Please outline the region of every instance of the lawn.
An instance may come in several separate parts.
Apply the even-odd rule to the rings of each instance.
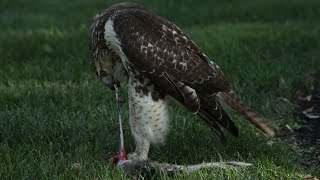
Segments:
[[[118,128],[114,94],[108,90],[96,78],[91,66],[88,47],[89,36],[88,31],[94,15],[117,1],[89,0],[66,1],[58,0],[45,1],[23,0],[0,0],[0,170],[0,179],[115,179],[126,178],[119,170],[110,165],[109,160],[117,151],[119,142],[118,137]],[[316,0],[259,0],[228,0],[178,1],[168,0],[156,1],[141,0],[135,1],[176,23],[198,44],[205,53],[221,67],[240,96],[278,132],[286,125],[294,128],[298,126],[294,108],[291,104],[283,101],[285,99],[292,100],[295,91],[291,84],[295,82],[311,83],[306,78],[311,72],[320,71],[320,1]],[[240,130],[240,137],[236,139],[228,134],[228,146],[224,147],[219,144],[206,126],[197,117],[186,113],[183,108],[171,106],[171,132],[166,145],[152,148],[150,154],[151,159],[163,162],[186,164],[225,160],[233,160],[254,163],[252,167],[244,169],[205,170],[189,174],[179,174],[169,177],[177,179],[195,178],[200,179],[303,179],[305,175],[320,176],[320,171],[315,168],[306,168],[298,163],[300,148],[285,143],[276,138],[267,138],[240,116],[233,116]],[[123,107],[126,148],[129,152],[134,150],[134,142],[129,129],[127,103]],[[81,163],[81,171],[78,175],[72,171],[71,166],[77,162]],[[170,178],[161,172],[158,177],[163,180]],[[125,97],[126,91],[125,87],[122,92]]]

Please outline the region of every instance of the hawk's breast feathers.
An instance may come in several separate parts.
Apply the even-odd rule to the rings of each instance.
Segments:
[[[182,31],[175,25],[164,18],[160,17],[138,5],[130,3],[112,6],[106,10],[101,14],[96,16],[91,27],[91,55],[94,61],[98,59],[102,60],[111,54],[118,55],[129,76],[141,82],[146,87],[140,87],[149,90],[151,89],[146,86],[151,86],[159,94],[159,98],[166,96],[170,96],[177,100],[182,104],[190,111],[197,114],[210,126],[213,131],[219,138],[222,143],[225,143],[225,139],[220,129],[218,123],[234,135],[238,137],[238,131],[235,125],[221,107],[218,100],[217,95],[220,92],[230,92],[231,89],[228,81],[218,66],[202,53],[195,43]]]

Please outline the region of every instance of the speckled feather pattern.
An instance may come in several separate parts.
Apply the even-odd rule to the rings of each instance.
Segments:
[[[98,75],[100,69],[107,68],[105,64],[112,63],[115,61],[121,62],[130,80],[128,81],[131,125],[132,131],[138,143],[142,139],[154,142],[162,142],[168,131],[168,117],[167,108],[165,102],[165,97],[171,97],[179,102],[186,107],[186,109],[200,116],[218,138],[221,143],[225,144],[226,140],[219,126],[225,127],[233,136],[238,136],[238,130],[234,123],[226,113],[220,104],[221,99],[217,98],[218,93],[223,92],[226,96],[234,99],[235,96],[228,96],[228,92],[233,92],[227,79],[217,64],[210,60],[185,33],[174,24],[136,4],[130,3],[120,3],[112,6],[96,16],[92,24],[90,33],[91,39],[90,48],[94,66]],[[256,121],[256,116],[248,115],[248,108],[242,105],[230,105],[237,108],[236,110],[241,113],[252,122],[260,123],[261,121]],[[234,101],[228,100],[228,102],[241,104],[241,101]]]
[[[139,82],[130,79],[128,86],[129,101],[130,115],[130,121],[131,129],[135,137],[135,139],[144,138],[151,142],[155,144],[164,143],[167,134],[169,130],[169,116],[167,104],[163,99],[154,100],[151,95],[151,91],[146,95],[142,92],[137,92],[135,87],[137,87]]]
[[[166,96],[170,96],[182,104],[190,111],[197,114],[204,119],[203,115],[198,111],[207,111],[205,122],[212,121],[216,121],[234,134],[238,134],[234,124],[220,106],[215,99],[215,94],[220,91],[230,90],[228,82],[218,65],[213,62],[204,54],[200,50],[190,38],[174,24],[146,10],[140,6],[129,5],[133,7],[115,6],[110,8],[95,17],[91,29],[91,56],[95,61],[92,63],[96,66],[100,66],[106,61],[112,61],[112,55],[117,54],[130,78],[131,79],[140,83],[128,85],[136,92],[132,95],[139,95],[142,99],[151,97],[153,102],[162,104]],[[136,111],[135,115],[144,121],[139,124],[152,124],[155,119],[141,118],[144,116],[153,116],[148,112]],[[212,127],[213,123],[207,123],[210,128],[219,129],[213,132],[219,137],[224,135],[221,133],[217,134],[216,132],[221,132],[218,125]],[[163,137],[156,138],[148,135],[150,141],[157,142],[161,142]],[[140,128],[133,128],[137,131],[143,131],[145,135],[147,130]],[[167,133],[155,133],[156,136]],[[218,139],[225,141],[224,137]],[[144,102],[140,98],[139,103]],[[132,98],[136,100],[139,98]]]

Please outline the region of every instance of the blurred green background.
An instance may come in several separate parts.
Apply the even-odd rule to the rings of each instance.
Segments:
[[[85,0],[70,1],[54,0],[0,0],[0,179],[64,179],[68,178],[93,179],[114,179],[125,178],[120,171],[109,164],[108,159],[118,152],[118,129],[114,95],[97,80],[91,66],[88,47],[89,36],[88,32],[93,16],[117,1]],[[292,99],[294,92],[292,82],[310,83],[306,77],[311,73],[320,70],[320,0],[212,0],[194,1],[190,0],[178,1],[169,0],[155,1],[141,0],[136,2],[177,24],[194,40],[207,55],[221,67],[240,96],[277,131],[287,123],[292,127],[298,126],[293,107],[280,99]],[[241,179],[301,179],[307,174],[320,174],[316,168],[304,168],[298,163],[300,149],[286,144],[276,139],[268,139],[250,125],[241,117],[234,117],[240,129],[240,137],[236,139],[228,135],[229,146],[225,147],[220,146],[205,125],[196,117],[190,114],[186,114],[184,109],[172,105],[171,110],[172,128],[167,145],[152,148],[150,157],[157,161],[183,164],[198,163],[205,161],[233,160],[250,162],[255,165],[249,169],[201,171],[191,174],[180,174],[170,177],[178,179],[192,178]],[[134,150],[134,142],[127,122],[128,112],[126,103],[123,109],[125,119],[125,135],[127,148],[129,152]],[[81,172],[77,175],[70,168],[74,162],[81,162]],[[158,179],[168,179],[166,175],[159,173]],[[127,89],[123,89],[124,97]]]

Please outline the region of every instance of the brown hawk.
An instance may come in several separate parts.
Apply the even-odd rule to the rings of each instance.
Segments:
[[[137,4],[129,3],[120,3],[112,6],[94,17],[90,32],[91,40],[90,47],[92,62],[98,77],[109,89],[114,89],[114,84],[120,85],[119,80],[122,72],[126,73],[128,90],[130,115],[130,124],[132,133],[136,141],[136,150],[128,157],[139,161],[147,160],[150,144],[163,143],[169,128],[169,114],[166,99],[173,99],[185,106],[187,110],[202,118],[223,145],[227,143],[220,127],[226,128],[233,136],[238,136],[238,129],[225,111],[228,105],[246,118],[258,128],[267,134],[273,136],[274,132],[247,106],[236,96],[227,79],[217,64],[210,60],[186,34],[174,24]]]

